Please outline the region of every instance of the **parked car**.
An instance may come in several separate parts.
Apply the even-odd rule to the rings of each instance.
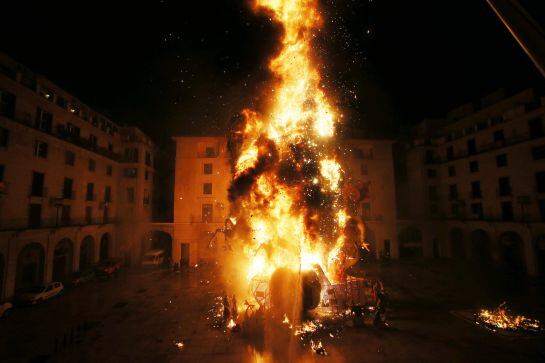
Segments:
[[[164,263],[165,259],[165,254],[163,250],[158,249],[156,250],[151,250],[144,254],[144,255],[142,263],[143,266],[152,267],[158,267],[160,266]]]
[[[17,302],[24,305],[33,305],[57,296],[63,292],[64,286],[61,282],[51,282],[51,283],[41,286],[32,287],[21,293],[17,297]]]
[[[109,260],[103,261],[98,264],[95,269],[95,273],[96,277],[101,278],[109,278],[113,275],[117,274],[122,265],[122,263],[121,259],[111,259]]]
[[[89,271],[78,272],[74,274],[72,279],[71,282],[72,286],[79,286],[89,281],[93,280],[95,276],[95,272],[93,270],[89,270]]]
[[[5,301],[7,302],[0,302],[0,318],[5,317],[6,317],[10,314],[13,307],[13,304],[9,302]]]

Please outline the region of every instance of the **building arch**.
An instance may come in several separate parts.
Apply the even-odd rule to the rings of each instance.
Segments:
[[[104,233],[100,239],[99,258],[102,261],[107,260],[111,257],[111,253],[112,245],[111,238],[109,233]]]
[[[53,268],[52,277],[53,281],[65,281],[70,278],[70,276],[73,271],[73,263],[74,245],[72,241],[68,238],[62,238],[56,245],[54,250],[53,259]]]
[[[453,227],[449,232],[449,241],[450,245],[451,257],[458,259],[465,259],[467,255],[466,248],[465,237],[464,233],[462,229],[458,227]]]
[[[404,227],[399,233],[399,240],[400,258],[417,258],[423,256],[422,236],[422,232],[418,228],[414,227]]]
[[[498,239],[498,243],[501,265],[510,272],[517,273],[525,273],[524,245],[522,238],[518,233],[511,231],[506,231],[501,234]]]
[[[142,235],[141,246],[141,254],[142,256],[147,252],[151,250],[163,250],[165,255],[165,259],[171,259],[172,255],[172,247],[173,239],[171,234],[167,232],[160,230],[150,230]]]
[[[482,264],[486,265],[490,264],[492,258],[491,251],[491,240],[489,234],[485,230],[481,229],[477,229],[472,232],[470,237],[471,243],[471,257],[473,261]]]
[[[94,239],[91,235],[87,235],[87,236],[83,238],[80,245],[79,264],[79,271],[87,271],[93,268],[95,258],[95,246]]]
[[[15,289],[18,290],[34,286],[43,284],[44,280],[45,251],[41,243],[32,242],[25,245],[19,253],[17,258],[16,279]]]

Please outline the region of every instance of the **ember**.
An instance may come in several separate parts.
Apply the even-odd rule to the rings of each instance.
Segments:
[[[482,309],[475,315],[476,321],[475,319],[476,324],[481,325],[493,331],[499,329],[516,332],[527,332],[536,333],[541,331],[542,329],[540,321],[535,319],[531,319],[520,315],[512,315],[507,308],[505,301],[497,308],[493,310]]]

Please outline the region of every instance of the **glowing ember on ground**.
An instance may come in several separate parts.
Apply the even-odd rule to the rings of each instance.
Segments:
[[[477,324],[482,325],[488,329],[495,331],[498,329],[510,331],[531,332],[540,332],[542,329],[541,324],[539,320],[532,319],[519,315],[512,315],[506,307],[505,301],[498,308],[491,310],[482,309],[475,315]]]

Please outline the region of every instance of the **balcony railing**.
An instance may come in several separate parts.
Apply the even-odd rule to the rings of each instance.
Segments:
[[[28,219],[16,219],[0,220],[0,231],[24,230],[29,229],[55,228],[70,227],[79,227],[89,225],[94,225],[115,224],[120,222],[120,219],[116,218],[110,218],[105,222],[102,217],[89,219],[88,221],[85,217],[79,218],[74,218],[64,219],[59,215],[58,220],[56,217],[39,219],[41,223],[31,226]]]

